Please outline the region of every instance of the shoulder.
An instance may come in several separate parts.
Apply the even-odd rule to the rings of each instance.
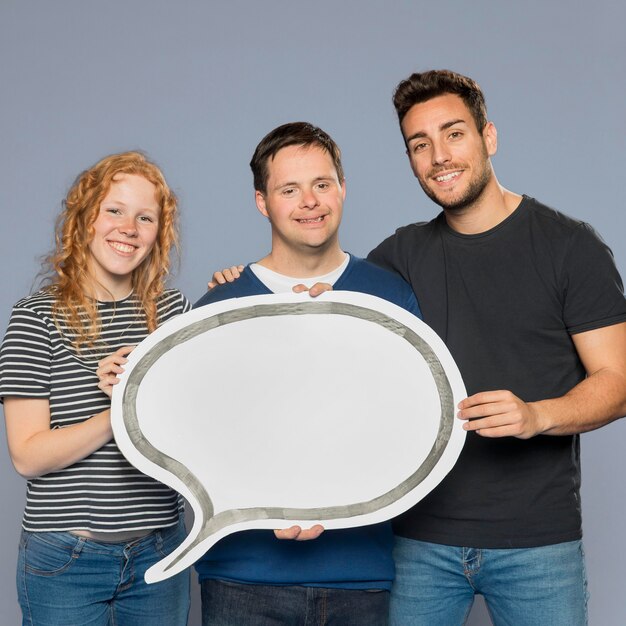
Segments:
[[[539,202],[533,198],[524,196],[527,217],[532,231],[546,240],[553,251],[559,248],[565,253],[571,250],[573,246],[590,246],[594,248],[608,249],[598,232],[587,222],[570,216],[560,211]]]
[[[370,261],[357,257],[351,255],[351,273],[346,275],[346,279],[356,280],[374,281],[378,283],[383,283],[392,288],[400,290],[411,290],[410,286],[396,273],[376,265]]]
[[[546,270],[553,267],[554,284],[562,301],[566,324],[570,333],[582,332],[614,320],[623,321],[626,308],[623,290],[623,284],[610,249],[590,224],[555,210],[532,199],[526,198],[528,202],[529,227],[525,229],[532,239],[532,252],[535,264],[542,268],[543,276],[549,276]]]
[[[190,309],[191,306],[189,301],[186,297],[180,290],[173,288],[167,288],[161,295],[158,300],[157,305],[159,309],[163,308],[168,310],[175,309],[180,311],[178,312],[184,312]]]
[[[47,290],[42,290],[34,294],[25,297],[17,301],[13,307],[11,319],[13,321],[19,319],[25,322],[29,319],[31,323],[37,323],[46,325],[51,324],[54,326],[53,313],[53,307],[55,302],[55,298],[52,292]]]
[[[523,201],[523,205],[530,218],[547,225],[552,225],[557,228],[561,228],[567,230],[575,229],[585,223],[577,219],[538,201],[534,198],[525,195]]]
[[[562,212],[542,203],[531,197],[524,196],[524,207],[529,220],[539,228],[550,231],[554,234],[559,233],[566,237],[575,235],[580,232],[595,233],[594,229],[587,223],[579,219],[570,216]]]
[[[169,288],[164,290],[162,294],[157,299],[156,305],[157,307],[157,316],[158,326],[179,315],[188,311],[191,309],[191,304],[187,298],[177,289]],[[136,300],[135,305],[139,304]]]
[[[217,302],[233,298],[263,294],[263,285],[255,276],[249,266],[246,266],[238,279],[230,283],[218,285],[207,292],[192,306],[196,308]]]
[[[396,229],[394,234],[388,237],[383,241],[381,246],[387,242],[402,243],[412,242],[429,238],[438,231],[441,222],[443,217],[443,213],[441,213],[430,221],[425,221],[417,222],[402,226]]]
[[[430,241],[438,241],[440,237],[441,226],[444,219],[441,212],[437,217],[427,222],[418,222],[400,227],[396,230],[394,234],[388,237],[369,253],[368,260],[385,267],[399,271],[404,274],[402,270],[407,261],[428,247]]]
[[[400,275],[376,265],[369,261],[357,257],[351,256],[351,261],[344,274],[335,286],[339,289],[358,291],[383,298],[408,310],[416,315],[421,316],[420,310],[411,287]]]
[[[40,312],[45,313],[51,310],[55,300],[54,296],[52,292],[44,289],[23,298],[22,298],[16,302],[13,308],[16,309],[26,309],[35,312]]]
[[[14,305],[2,344],[2,357],[11,352],[22,353],[34,353],[47,352],[52,344],[59,339],[59,331],[55,325],[52,310],[55,298],[47,292],[43,291],[21,299]]]

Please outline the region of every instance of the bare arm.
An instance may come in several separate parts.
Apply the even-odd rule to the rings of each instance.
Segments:
[[[42,475],[65,468],[88,456],[111,440],[113,436],[110,421],[110,409],[105,410],[78,424],[54,430],[50,429],[50,411],[48,399],[7,397],[4,401],[4,409],[9,450],[14,467],[22,476],[29,478]],[[100,361],[96,372],[100,380],[98,387],[110,397],[112,392],[112,387],[120,381],[116,376],[124,371],[123,366],[127,361],[126,356],[133,350],[135,346],[125,346]]]
[[[50,428],[50,416],[49,401],[46,399],[7,397],[3,400],[9,451],[14,466],[18,473],[27,478],[43,475],[67,467],[84,458],[111,440],[112,436],[110,421],[110,413],[108,409],[79,424],[52,430]]]
[[[626,415],[626,322],[571,336],[588,376],[562,397],[526,403],[509,391],[490,391],[476,394],[460,402],[458,417],[466,421],[464,428],[486,437],[496,437],[513,436],[525,439],[539,434],[566,435],[590,431]]]

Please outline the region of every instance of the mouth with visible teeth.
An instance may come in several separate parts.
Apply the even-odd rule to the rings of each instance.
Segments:
[[[441,183],[446,183],[451,181],[455,179],[461,175],[462,171],[458,171],[449,172],[445,174],[437,175],[433,177],[436,182]]]
[[[320,223],[325,219],[324,215],[313,218],[307,218],[297,219],[296,221],[301,224],[311,224]]]
[[[121,242],[115,241],[108,241],[109,246],[113,248],[116,251],[123,254],[130,254],[134,252],[138,247],[132,245]]]

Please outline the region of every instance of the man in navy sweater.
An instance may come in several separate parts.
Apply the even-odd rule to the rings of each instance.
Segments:
[[[349,626],[382,626],[388,623],[389,592],[394,575],[391,526],[388,522],[365,527],[326,531],[321,526],[305,529],[295,526],[282,531],[252,530],[229,535],[212,548],[195,564],[201,585],[203,624],[249,626],[310,623]],[[257,208],[270,222],[272,247],[268,255],[244,268],[238,281],[216,286],[196,303],[196,307],[231,298],[306,289],[318,283],[330,284],[336,289],[364,292],[383,298],[421,317],[415,297],[410,287],[398,276],[342,251],[338,235],[345,195],[345,183],[339,148],[326,132],[305,122],[284,124],[270,132],[257,146],[250,165],[253,172]]]

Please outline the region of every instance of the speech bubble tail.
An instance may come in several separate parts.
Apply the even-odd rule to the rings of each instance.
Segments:
[[[144,576],[144,579],[147,584],[151,584],[159,582],[167,578],[167,576],[164,576],[164,571],[162,565],[163,560],[158,562],[158,563],[150,567],[146,572]]]
[[[182,543],[168,555],[156,563],[147,570],[144,576],[146,583],[151,584],[165,580],[178,574],[190,566],[224,535],[229,531],[210,535],[207,540],[204,518],[200,511],[196,511],[197,516],[190,532]]]
[[[151,584],[165,580],[178,574],[194,563],[197,557],[196,549],[200,542],[195,539],[192,542],[185,541],[171,553],[156,563],[147,570],[144,577],[146,583]]]

